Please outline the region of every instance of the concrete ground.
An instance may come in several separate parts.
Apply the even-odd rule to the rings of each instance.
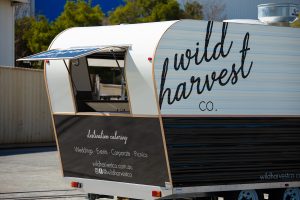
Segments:
[[[20,200],[43,199],[62,199],[79,200],[86,199],[87,195],[77,190],[73,189],[68,185],[64,181],[61,174],[61,170],[58,153],[55,147],[45,147],[43,148],[35,148],[13,149],[0,149],[0,200],[13,200],[11,199]]]

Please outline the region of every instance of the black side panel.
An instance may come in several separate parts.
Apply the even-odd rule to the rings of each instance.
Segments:
[[[194,118],[177,118],[163,118],[164,127],[173,182],[175,187],[188,186],[219,185],[230,184],[253,183],[279,182],[292,181],[300,181],[300,118]]]
[[[165,186],[165,182],[169,182],[160,126],[159,118],[110,117],[88,116],[66,116],[56,115],[54,116],[64,174],[66,177],[75,177],[105,180],[148,185]]]

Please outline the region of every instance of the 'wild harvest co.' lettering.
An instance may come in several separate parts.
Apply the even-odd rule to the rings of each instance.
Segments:
[[[239,78],[246,79],[250,74],[253,64],[253,60],[246,68],[245,63],[247,53],[250,49],[248,46],[250,35],[248,31],[244,37],[242,49],[240,50],[241,58],[241,63],[238,69],[235,63],[232,64],[231,71],[225,68],[224,68],[218,72],[214,71],[210,74],[206,74],[205,77],[199,77],[191,76],[188,81],[179,83],[175,88],[175,94],[171,88],[165,87],[166,80],[168,79],[169,57],[165,58],[162,71],[159,98],[160,109],[161,108],[164,100],[166,98],[168,104],[171,105],[176,101],[180,101],[183,99],[188,99],[194,89],[198,95],[202,94],[205,90],[210,91],[213,89],[213,85],[217,83],[221,86],[225,86],[230,82],[233,86],[238,82]],[[208,55],[208,49],[213,28],[213,21],[208,21],[207,28],[204,46],[204,50],[202,54],[200,54],[199,47],[199,42],[196,43],[195,53],[190,49],[186,49],[185,53],[178,55],[177,52],[174,56],[174,70],[180,73],[180,70],[188,70],[192,61],[197,66],[205,62],[208,63],[213,60],[217,60],[221,58],[226,58],[230,53],[230,51],[233,45],[233,41],[225,44],[226,37],[227,33],[228,23],[223,23],[221,41],[214,45],[214,49],[211,55]],[[224,49],[226,45],[227,49]]]

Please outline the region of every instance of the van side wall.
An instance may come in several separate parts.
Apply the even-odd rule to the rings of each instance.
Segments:
[[[182,188],[181,192],[187,187],[198,187],[194,190],[185,189],[187,192],[212,191],[222,190],[223,186],[249,184],[242,189],[255,189],[259,183],[292,183],[300,186],[300,125],[300,67],[300,29],[266,26],[183,20],[172,25],[163,36],[157,48],[154,62],[155,82],[166,140],[173,184],[177,188]],[[285,188],[284,184],[278,185]],[[269,185],[264,187],[273,187]]]
[[[239,24],[187,20],[183,20],[170,27],[163,36],[157,48],[154,61],[155,80],[157,93],[161,103],[160,113],[164,115],[181,116],[193,115],[224,116],[300,116],[300,92],[299,88],[300,82],[300,29],[294,28]]]
[[[174,187],[212,186],[221,185],[230,185],[281,182],[291,182],[300,181],[300,118],[289,118],[279,117],[277,118],[267,117],[169,117],[163,117],[163,123],[166,137],[172,177]]]

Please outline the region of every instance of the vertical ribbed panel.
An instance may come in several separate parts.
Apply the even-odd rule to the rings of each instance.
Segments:
[[[43,71],[39,70],[33,70],[18,68],[8,68],[0,67],[0,145],[9,144],[19,144],[40,143],[53,142],[54,138],[50,112],[43,76]]]
[[[299,88],[300,82],[300,29],[281,27],[241,24],[183,20],[172,25],[164,35],[159,43],[155,54],[154,69],[157,93],[161,106],[161,114],[166,115],[291,115],[300,115],[300,92]]]

